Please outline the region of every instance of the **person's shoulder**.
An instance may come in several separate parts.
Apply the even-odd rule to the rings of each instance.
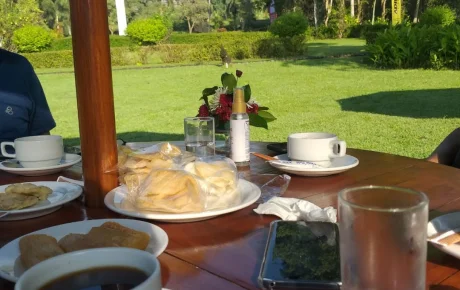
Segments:
[[[19,54],[8,51],[0,48],[0,62],[3,64],[11,65],[16,66],[20,66],[27,69],[31,68],[31,65],[27,58]]]

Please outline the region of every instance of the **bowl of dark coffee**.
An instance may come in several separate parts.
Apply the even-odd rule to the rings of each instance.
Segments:
[[[120,290],[130,289],[137,290],[162,290],[160,265],[156,257],[149,253],[144,251],[126,248],[98,248],[68,253],[54,257],[39,263],[28,270],[22,275],[15,286],[15,290],[53,290],[57,289],[76,290],[102,289],[107,290],[115,289]]]

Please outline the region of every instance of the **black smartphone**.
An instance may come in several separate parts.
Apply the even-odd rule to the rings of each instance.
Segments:
[[[271,223],[270,230],[260,273],[258,280],[260,286],[264,289],[340,289],[341,284],[339,242],[339,230],[337,224],[326,222],[275,221]]]
[[[282,154],[286,154],[287,152],[287,142],[283,142],[285,143],[272,143],[267,145],[267,149],[268,149],[277,153]]]

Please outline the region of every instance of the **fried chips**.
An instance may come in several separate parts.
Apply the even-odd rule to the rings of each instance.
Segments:
[[[9,186],[5,189],[5,193],[0,193],[0,210],[17,210],[25,208],[32,206],[36,204],[40,201],[46,200],[48,196],[52,193],[52,189],[45,186],[39,186],[29,183],[21,183],[19,184],[13,184]]]

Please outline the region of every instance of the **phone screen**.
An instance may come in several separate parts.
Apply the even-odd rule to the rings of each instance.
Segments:
[[[283,289],[293,287],[307,289],[339,289],[341,279],[340,272],[340,261],[338,228],[336,224],[323,222],[290,222],[279,221],[272,223],[264,259],[259,279],[259,281],[265,289]]]

